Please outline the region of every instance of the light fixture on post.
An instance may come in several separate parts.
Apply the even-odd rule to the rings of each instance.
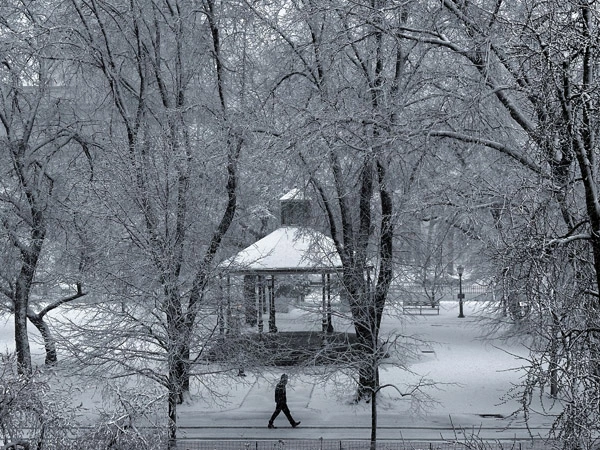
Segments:
[[[463,307],[464,294],[462,291],[462,276],[464,272],[464,266],[460,265],[457,266],[457,271],[459,278],[459,291],[458,295],[459,305],[459,313],[458,317],[460,318],[464,318]]]

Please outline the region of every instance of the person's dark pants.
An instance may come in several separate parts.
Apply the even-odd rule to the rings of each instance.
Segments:
[[[281,411],[282,412],[283,412],[292,426],[296,423],[295,422],[291,415],[290,411],[287,405],[288,404],[277,404],[274,413],[273,413],[269,422],[272,425],[274,421]]]

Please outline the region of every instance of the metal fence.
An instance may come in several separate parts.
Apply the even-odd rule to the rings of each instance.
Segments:
[[[315,439],[316,440],[248,440],[226,441],[219,440],[201,441],[178,441],[176,450],[368,450],[372,447],[369,440],[347,440],[349,441]],[[445,441],[376,441],[376,450],[548,450],[561,448],[557,444],[549,441],[541,440],[490,442],[474,439],[459,442]]]
[[[452,284],[443,284],[426,287],[421,284],[408,284],[404,285],[391,287],[389,295],[391,300],[394,300],[407,303],[428,303],[434,300],[438,302],[440,301],[457,300],[457,295],[459,292],[459,287]],[[465,300],[474,301],[490,301],[496,299],[501,298],[502,294],[500,290],[494,287],[475,284],[463,284],[462,291],[465,296]]]

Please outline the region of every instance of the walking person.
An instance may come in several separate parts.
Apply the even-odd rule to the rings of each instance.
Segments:
[[[293,428],[295,428],[301,423],[300,421],[296,422],[292,417],[287,404],[286,386],[287,384],[288,378],[287,374],[283,374],[280,379],[275,389],[275,398],[276,408],[269,421],[268,426],[271,429],[276,428],[273,423],[273,422],[282,410]]]

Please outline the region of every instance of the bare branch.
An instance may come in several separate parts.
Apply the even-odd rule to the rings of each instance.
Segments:
[[[473,143],[494,149],[512,158],[537,174],[542,176],[545,178],[550,178],[550,175],[540,166],[515,149],[495,141],[452,131],[438,130],[433,130],[428,133],[429,136],[443,137],[450,138],[469,143]]]

